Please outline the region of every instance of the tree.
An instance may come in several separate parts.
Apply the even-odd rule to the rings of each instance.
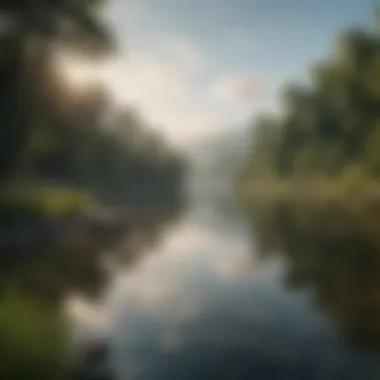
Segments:
[[[250,160],[260,160],[260,164],[247,166],[255,167],[255,171],[247,174],[245,179],[256,181],[270,173],[277,178],[291,179],[301,173],[304,179],[320,176],[338,177],[344,168],[351,165],[362,165],[373,176],[378,176],[375,151],[380,117],[380,37],[377,30],[351,29],[340,34],[331,57],[315,65],[310,74],[311,81],[308,86],[289,86],[284,93],[283,99],[286,111],[278,118],[276,131],[268,125],[264,127],[262,121],[255,122],[254,129],[260,129],[260,134],[254,134],[255,144],[250,148],[256,153],[249,155]]]
[[[93,2],[89,1],[55,0],[1,0],[0,5],[0,13],[6,24],[0,38],[0,44],[2,51],[0,58],[0,112],[2,116],[2,125],[0,131],[0,139],[2,146],[0,157],[0,179],[9,178],[29,138],[31,129],[43,117],[42,109],[35,86],[36,80],[43,78],[51,63],[50,57],[58,43],[69,45],[74,41],[74,35],[81,47],[91,46],[93,51],[110,46],[112,41],[105,27],[101,24],[96,15]]]

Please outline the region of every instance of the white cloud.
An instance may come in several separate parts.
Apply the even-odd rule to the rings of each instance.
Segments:
[[[85,88],[87,83],[101,81],[106,84],[112,95],[116,105],[122,106],[126,105],[136,107],[147,122],[160,129],[165,133],[171,142],[181,147],[190,146],[200,140],[225,131],[227,127],[233,126],[242,110],[235,106],[253,96],[259,83],[253,78],[239,77],[226,78],[215,85],[214,92],[210,94],[206,83],[202,83],[202,74],[207,65],[207,56],[194,41],[185,36],[159,34],[155,38],[144,44],[129,47],[126,53],[94,67],[92,63],[86,63],[67,57],[63,68],[68,76],[71,76],[71,82],[77,83],[77,89]],[[226,109],[225,104],[219,102],[215,102],[215,98],[228,102],[234,107]]]
[[[136,106],[147,121],[163,131],[172,142],[185,149],[200,140],[225,131],[228,126],[234,126],[247,110],[240,107],[247,105],[261,89],[262,83],[256,78],[237,75],[222,78],[211,90],[205,80],[209,72],[216,73],[217,67],[209,67],[213,59],[207,55],[210,49],[202,51],[203,42],[171,29],[165,22],[165,18],[161,13],[162,9],[156,9],[145,1],[135,0],[113,0],[108,7],[107,18],[114,27],[124,56],[104,66],[97,74],[93,74],[97,79],[101,77],[110,87],[118,104],[127,104]],[[237,31],[229,35],[229,41],[239,39],[240,42],[245,31]]]
[[[181,70],[173,64],[166,62],[162,59],[156,58],[141,54],[133,56],[127,59],[111,64],[105,73],[105,79],[115,98],[115,101],[122,105],[132,103],[146,108],[155,104],[170,100],[182,98],[187,95],[188,87],[187,78]]]
[[[212,110],[203,110],[194,106],[188,107],[180,105],[174,107],[169,104],[164,104],[151,107],[148,112],[153,123],[159,125],[165,133],[166,132],[171,139],[181,146],[191,145],[195,142],[222,131],[225,126],[225,122],[223,119],[223,115]]]
[[[197,75],[202,65],[203,59],[201,54],[194,45],[181,38],[172,38],[161,44],[162,51],[136,52],[131,54],[129,58],[122,59],[117,62],[112,62],[104,67],[102,74],[112,93],[117,104],[122,105],[127,104],[137,107],[149,123],[163,130],[173,142],[181,146],[186,145],[197,140],[219,132],[225,127],[225,119],[222,110],[213,107],[207,103],[207,99],[200,99],[200,89],[197,85]]]
[[[262,79],[257,77],[249,76],[244,76],[234,75],[236,76],[231,76],[220,79],[214,86],[212,89],[213,96],[218,100],[229,103],[244,103],[252,101],[262,90],[264,84]]]

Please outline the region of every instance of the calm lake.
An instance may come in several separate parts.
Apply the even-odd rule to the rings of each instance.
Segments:
[[[237,214],[220,212],[203,202],[195,203],[181,220],[168,228],[158,243],[122,277],[112,295],[110,307],[113,311],[111,334],[117,376],[119,380],[247,379],[327,380],[332,379],[376,379],[380,377],[376,365],[380,343],[380,284],[378,252],[363,233],[354,230],[340,220],[338,225],[342,227],[332,231],[333,225],[309,223],[299,223],[300,229],[277,210],[276,215],[282,215],[281,223],[272,221],[254,228]],[[269,240],[278,241],[266,250],[271,255],[263,255],[261,246],[269,229]]]

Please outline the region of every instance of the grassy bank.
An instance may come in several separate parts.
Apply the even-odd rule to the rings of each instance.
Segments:
[[[14,183],[1,190],[0,195],[0,226],[4,225],[8,226],[18,222],[25,222],[48,219],[55,219],[73,212],[96,208],[99,205],[96,199],[82,190],[55,185],[42,185],[26,183]]]
[[[241,205],[249,220],[257,243],[261,246],[260,251],[282,251],[287,244],[300,244],[305,237],[317,245],[326,240],[326,236],[331,240],[335,241],[353,234],[358,235],[369,244],[375,247],[380,247],[380,183],[374,180],[368,180],[361,183],[338,180],[313,180],[304,181],[288,180],[272,180],[252,181],[243,188],[239,188],[238,195]]]
[[[237,190],[238,197],[243,204],[249,207],[261,203],[284,201],[312,204],[316,205],[321,204],[338,203],[347,205],[352,205],[352,207],[362,207],[369,204],[374,205],[380,205],[380,182],[373,179],[368,179],[362,182],[337,179],[283,180],[270,179],[251,181],[246,183]]]
[[[1,300],[0,305],[0,379],[9,379],[25,380],[34,379],[62,379],[68,374],[69,366],[69,356],[68,325],[62,316],[58,311],[47,310],[14,288],[8,290]]]

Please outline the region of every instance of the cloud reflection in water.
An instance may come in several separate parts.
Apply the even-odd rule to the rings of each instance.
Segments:
[[[121,379],[234,379],[252,377],[270,379],[357,379],[359,373],[361,379],[374,379],[375,375],[367,362],[351,353],[344,351],[335,340],[328,322],[309,308],[307,292],[290,293],[282,287],[283,268],[281,263],[274,260],[258,265],[248,243],[232,229],[227,233],[207,222],[189,218],[172,230],[165,241],[133,272],[121,280],[113,298],[116,314],[114,333],[117,366]]]

